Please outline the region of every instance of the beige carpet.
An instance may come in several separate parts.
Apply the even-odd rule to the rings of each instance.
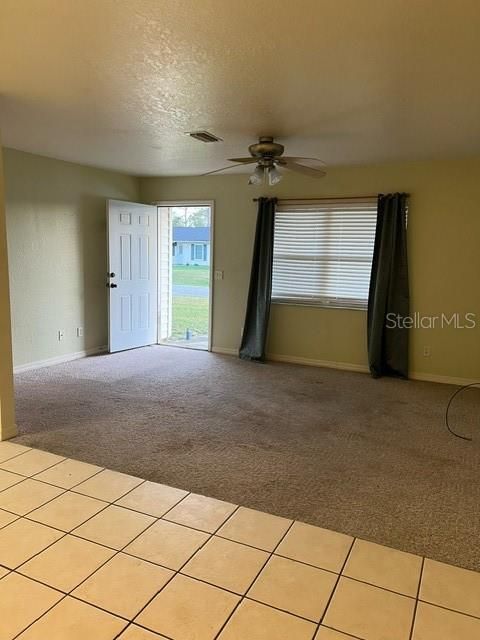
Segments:
[[[258,365],[227,356],[167,347],[151,347],[109,356],[99,356],[21,374],[16,379],[19,436],[17,442],[255,508],[304,521],[469,568],[480,570],[480,428],[471,444],[447,434],[443,421],[445,407],[454,387],[390,379],[373,380],[368,375],[281,364]],[[478,415],[478,394],[465,415]]]

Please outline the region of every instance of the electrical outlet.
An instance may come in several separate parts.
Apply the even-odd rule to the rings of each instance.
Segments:
[[[224,278],[224,271],[222,270],[215,270],[214,275],[214,279],[217,281],[223,280]]]
[[[426,357],[430,357],[431,355],[431,348],[428,346],[424,346],[423,351],[423,356]]]
[[[64,330],[59,330],[58,333],[58,340],[61,341],[64,339],[65,335],[65,334]]]
[[[84,333],[83,327],[77,327],[76,332],[77,337],[83,337]]]

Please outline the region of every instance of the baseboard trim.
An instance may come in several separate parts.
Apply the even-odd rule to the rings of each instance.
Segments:
[[[308,366],[341,370],[362,373],[369,373],[369,368],[365,365],[360,365],[351,363],[312,359],[281,354],[267,354],[267,361],[278,362]],[[64,363],[97,354],[106,353],[108,350],[107,344],[81,351],[21,365],[13,367],[14,374],[41,368]],[[480,384],[480,379],[458,377],[424,373],[417,373],[413,372],[409,374],[409,379],[413,380],[460,386],[464,386],[476,383]],[[211,352],[223,355],[238,356],[239,352],[236,348],[212,347]]]
[[[278,362],[333,369],[362,373],[369,373],[369,366],[350,363],[313,359],[287,355],[267,353],[267,361]],[[417,373],[413,372],[409,374],[409,379],[413,380],[460,386],[463,386],[475,383],[480,383],[480,379],[475,379],[424,373]],[[229,348],[219,348],[215,347],[211,351],[221,354],[238,356],[238,350]]]
[[[107,344],[99,347],[96,347],[81,351],[54,357],[39,361],[28,363],[23,365],[15,366],[13,369],[14,374],[63,363],[79,359],[93,355],[107,352]]]
[[[239,351],[237,349],[218,347],[212,347],[211,351],[218,354],[227,355],[238,356]]]
[[[420,381],[432,382],[437,383],[453,385],[460,386],[464,386],[476,383],[480,383],[480,379],[474,379],[448,376],[432,374],[422,373],[412,373],[409,375],[409,379]]]
[[[267,354],[267,360],[272,361],[308,366],[328,368],[363,373],[368,373],[369,371],[368,366],[351,363],[312,359],[300,357],[278,354]]]
[[[266,361],[278,362],[308,366],[329,368],[364,373],[370,372],[367,366],[350,363],[311,359],[301,357],[278,354],[273,354],[269,353],[266,357]],[[238,356],[239,352],[238,349],[215,347],[212,348],[212,352],[225,355],[231,355]]]
[[[268,360],[308,366],[315,366],[362,373],[369,373],[369,368],[364,365],[359,365],[350,363],[329,361],[310,359],[298,357],[273,354],[268,354],[267,357]],[[453,385],[459,386],[463,386],[475,383],[480,383],[480,379],[475,379],[451,376],[423,373],[417,373],[413,372],[409,374],[409,379],[418,381],[422,381]]]

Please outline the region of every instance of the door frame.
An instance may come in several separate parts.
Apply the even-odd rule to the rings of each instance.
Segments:
[[[215,227],[214,223],[215,215],[215,200],[201,199],[196,200],[169,200],[155,201],[150,204],[160,207],[175,207],[206,206],[210,207],[210,263],[209,286],[209,310],[208,333],[208,351],[212,352],[213,336],[213,314],[214,292],[214,267],[215,255],[214,251],[215,243]],[[157,341],[158,339],[158,329],[157,331]],[[157,247],[160,245],[157,241]]]

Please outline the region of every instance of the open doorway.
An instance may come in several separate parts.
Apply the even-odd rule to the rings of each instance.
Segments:
[[[211,350],[211,313],[213,234],[213,203],[187,203],[166,203],[159,206],[158,243],[159,251],[158,276],[158,343],[167,345],[196,349]]]

